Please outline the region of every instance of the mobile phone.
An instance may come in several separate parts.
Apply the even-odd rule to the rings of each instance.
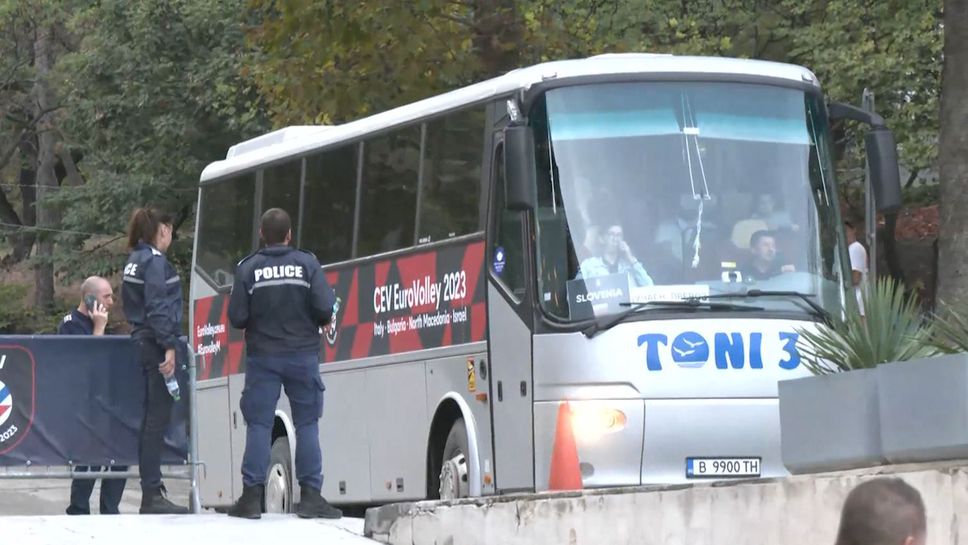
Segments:
[[[89,312],[94,312],[96,303],[96,296],[92,294],[84,295],[84,302],[85,306]]]

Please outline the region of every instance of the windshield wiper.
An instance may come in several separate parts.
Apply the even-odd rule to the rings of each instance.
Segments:
[[[743,292],[731,292],[692,297],[687,299],[691,301],[701,301],[711,299],[736,298],[777,297],[797,297],[809,306],[812,314],[820,318],[829,327],[832,323],[832,318],[829,313],[815,301],[812,298],[815,294],[792,291],[751,289]]]
[[[666,309],[666,308],[692,310],[702,309],[718,311],[728,310],[743,311],[755,311],[766,310],[762,307],[731,303],[708,302],[697,299],[686,299],[682,300],[662,301],[650,301],[638,303],[623,302],[619,305],[629,308],[615,315],[602,317],[582,332],[590,339],[597,334],[613,327],[638,312],[644,310],[655,310],[659,308]]]

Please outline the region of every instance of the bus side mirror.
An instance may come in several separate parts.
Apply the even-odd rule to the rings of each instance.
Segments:
[[[873,127],[865,136],[866,152],[869,165],[876,206],[882,212],[893,212],[900,208],[902,201],[899,170],[896,143],[892,132],[885,127]]]
[[[535,149],[532,129],[526,125],[508,127],[504,129],[504,172],[506,203],[507,210],[524,211],[533,210],[536,204],[536,172]]]
[[[851,105],[839,103],[830,103],[827,108],[831,119],[849,119],[865,123],[871,127],[865,138],[865,145],[876,205],[881,212],[892,212],[900,208],[902,202],[896,142],[892,133],[886,126],[882,117],[876,114]]]

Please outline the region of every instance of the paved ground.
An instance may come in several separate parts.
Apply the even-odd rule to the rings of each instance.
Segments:
[[[266,515],[260,520],[237,519],[217,514],[193,515],[140,516],[136,515],[78,517],[65,515],[5,517],[0,518],[0,528],[16,545],[57,545],[79,543],[95,543],[99,545],[169,545],[183,543],[204,543],[208,545],[238,545],[242,543],[270,544],[305,543],[336,545],[372,545],[378,542],[361,537],[364,520],[345,518],[338,521],[308,520],[300,519],[292,515]]]
[[[341,545],[369,545],[377,543],[362,537],[363,519],[345,517],[338,521],[303,520],[291,515],[266,515],[259,521],[236,519],[208,510],[201,515],[173,516],[137,516],[141,495],[136,478],[129,480],[121,504],[121,516],[68,516],[63,514],[69,499],[70,481],[52,479],[14,480],[0,479],[0,528],[4,536],[12,536],[17,545],[48,545],[86,542],[101,545],[130,545],[134,543],[142,545],[203,542],[207,545],[237,545],[241,543],[323,543]],[[171,501],[188,506],[189,485],[187,481],[170,479],[166,483]],[[99,483],[94,490],[91,503],[96,513],[99,494]]]
[[[63,515],[69,502],[70,490],[70,481],[55,479],[34,479],[16,480],[0,479],[0,516],[19,515]],[[137,514],[140,506],[141,496],[140,487],[136,479],[128,479],[120,508],[121,514]],[[187,480],[168,479],[166,483],[169,500],[188,507],[189,485]],[[92,512],[97,513],[100,488],[100,482],[97,483],[91,497]]]

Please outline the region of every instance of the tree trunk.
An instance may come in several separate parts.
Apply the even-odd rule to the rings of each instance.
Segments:
[[[21,198],[21,219],[24,226],[36,226],[36,212],[37,156],[38,141],[35,135],[24,141],[21,145],[24,163],[21,167],[19,179]],[[36,240],[36,233],[32,231],[22,232],[15,244],[12,258],[16,263],[28,258]]]
[[[968,0],[944,0],[944,64],[942,76],[940,145],[939,152],[940,174],[940,223],[938,277],[939,281],[938,302],[957,305],[968,304],[968,216],[965,212],[968,208]]]
[[[1,229],[4,231],[18,231],[22,225],[21,219],[7,197],[6,192],[3,188],[0,188],[0,221],[4,224]]]
[[[78,168],[71,150],[66,146],[61,143],[57,146],[56,155],[60,162],[61,169],[57,169],[58,179],[60,186],[79,186],[84,184],[84,180]]]
[[[56,210],[44,200],[57,190],[57,180],[55,171],[56,159],[56,140],[53,115],[50,111],[53,101],[48,79],[52,63],[52,39],[50,27],[42,26],[37,29],[34,45],[34,58],[36,78],[34,87],[35,103],[39,119],[37,124],[38,146],[37,197],[36,203],[38,235],[38,244],[36,256],[34,303],[40,309],[52,309],[54,304],[53,248],[54,244],[53,234],[49,229],[57,228],[58,220]]]

